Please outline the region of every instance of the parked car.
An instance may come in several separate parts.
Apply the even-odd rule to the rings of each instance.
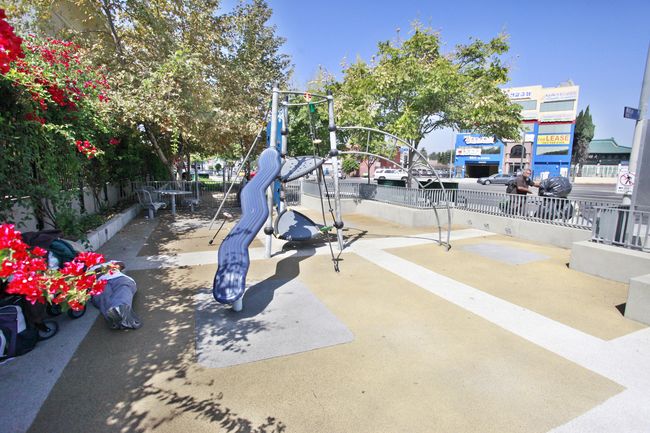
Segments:
[[[374,180],[400,180],[405,181],[408,179],[408,175],[406,171],[399,169],[379,169],[375,171]]]
[[[512,174],[502,174],[498,173],[487,177],[482,177],[477,179],[477,183],[485,185],[494,184],[506,184],[512,180],[516,179],[516,176]]]
[[[432,182],[435,178],[434,172],[433,171],[429,169],[419,168],[414,168],[412,169],[411,170],[411,176],[413,177],[420,182]]]

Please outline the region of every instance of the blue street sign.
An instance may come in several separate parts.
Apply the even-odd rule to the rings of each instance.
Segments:
[[[639,120],[640,116],[640,110],[630,107],[625,107],[624,110],[624,118],[634,119],[635,120]]]

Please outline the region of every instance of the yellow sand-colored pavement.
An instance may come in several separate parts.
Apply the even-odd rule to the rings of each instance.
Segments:
[[[616,307],[626,301],[626,286],[567,269],[569,251],[454,226],[450,252],[426,237],[437,238],[435,230],[407,228],[366,216],[346,215],[345,238],[351,243],[339,260],[340,273],[334,272],[328,244],[281,248],[276,241],[273,258],[265,259],[254,253],[247,279],[251,282],[298,280],[353,334],[352,342],[220,368],[209,368],[197,362],[196,294],[212,289],[218,245],[235,222],[227,223],[212,247],[206,244],[215,232],[205,229],[209,220],[179,215],[175,220],[134,221],[125,233],[148,228],[126,257],[128,274],[136,280],[139,289],[133,304],[145,325],[137,331],[111,331],[101,318],[94,322],[39,411],[29,431],[33,433],[154,432],[225,432],[372,433],[608,431],[632,432],[648,424],[646,401],[638,401],[650,384],[648,373],[631,371],[646,362],[647,327],[624,318]],[[283,333],[261,313],[247,317],[245,304],[241,331],[234,336],[241,351],[257,332]],[[521,265],[479,253],[488,248],[531,253],[532,260]],[[146,266],[147,258],[167,256],[163,265]],[[261,236],[250,249],[262,249]],[[109,242],[104,251],[121,251]],[[278,298],[268,300],[268,310],[272,310]],[[623,406],[627,420],[617,419]],[[317,222],[318,213],[305,212]]]

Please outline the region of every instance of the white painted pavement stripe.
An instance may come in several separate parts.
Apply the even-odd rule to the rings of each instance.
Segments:
[[[645,433],[650,432],[650,393],[646,390],[627,390],[614,396],[582,415],[550,431],[549,433]]]
[[[566,424],[555,429],[551,433],[583,433],[602,432],[633,433],[650,432],[650,383],[648,370],[649,358],[638,350],[639,345],[647,348],[649,331],[644,330],[627,337],[607,342],[475,289],[383,251],[366,249],[355,252],[360,256],[441,297],[527,340],[599,374],[629,388]],[[616,344],[619,350],[612,351]]]
[[[133,270],[142,270],[173,267],[217,264],[217,251],[203,251],[201,252],[191,252],[172,255],[164,255],[146,256],[129,258],[126,262],[126,271]],[[425,233],[412,236],[362,240],[355,242],[349,247],[345,249],[343,253],[355,252],[360,248],[373,248],[377,249],[405,247],[428,244],[432,244],[433,240],[437,239],[437,235],[430,233]],[[276,245],[280,248],[274,253],[274,257],[280,254],[287,257],[295,255],[299,256],[320,255],[330,255],[330,250],[327,244],[313,248],[303,247],[298,250],[281,251],[281,246],[284,245],[285,241],[280,241]],[[493,235],[493,233],[475,229],[451,231],[451,240],[459,240]],[[265,260],[265,249],[261,247],[248,249],[250,260]],[[338,254],[338,248],[333,244],[334,252]]]
[[[375,250],[360,250],[355,252],[366,259],[386,269],[442,298],[478,315],[495,324],[536,344],[582,365],[593,363],[594,359],[602,350],[604,341],[560,323],[527,309],[508,302],[467,285],[433,272],[425,268],[386,252]]]

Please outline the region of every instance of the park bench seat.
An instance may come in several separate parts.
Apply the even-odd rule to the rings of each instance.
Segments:
[[[149,218],[154,219],[156,211],[162,208],[166,208],[166,203],[161,201],[155,201],[153,200],[151,192],[146,189],[135,190],[140,204],[143,208],[148,210],[148,214]]]

